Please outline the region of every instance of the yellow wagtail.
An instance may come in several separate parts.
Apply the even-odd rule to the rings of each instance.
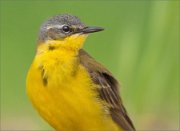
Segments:
[[[57,130],[111,130],[115,131],[126,130],[130,131],[135,129],[122,103],[122,101],[119,95],[119,86],[117,81],[107,69],[97,62],[82,49],[81,49],[88,34],[95,32],[102,31],[104,28],[96,27],[90,27],[81,22],[78,17],[67,14],[61,14],[53,17],[43,23],[40,29],[36,55],[27,75],[27,92],[33,104],[43,118],[53,127]]]

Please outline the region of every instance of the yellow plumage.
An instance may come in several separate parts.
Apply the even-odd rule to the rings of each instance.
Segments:
[[[73,130],[83,130],[118,131],[123,130],[134,131],[135,129],[122,103],[121,97],[119,95],[119,85],[117,81],[107,69],[97,62],[83,50],[81,49],[83,45],[88,33],[102,31],[103,29],[99,27],[86,27],[77,17],[66,14],[55,16],[43,23],[40,29],[38,40],[37,52],[32,64],[28,72],[26,84],[27,88],[27,92],[34,106],[45,120],[57,130],[62,131]]]
[[[63,41],[48,41],[47,43],[43,43],[39,45],[37,53],[29,71],[27,79],[27,90],[30,97],[34,105],[37,109],[41,116],[45,119],[54,127],[58,130],[116,130],[120,129],[117,126],[107,114],[102,103],[97,99],[96,88],[99,88],[93,82],[90,77],[88,73],[85,69],[79,62],[77,58],[77,53],[78,49],[82,46],[85,36],[72,36]],[[72,46],[69,49],[68,44],[69,39],[76,46]],[[42,78],[48,79],[47,85],[44,85]],[[49,50],[49,47],[53,44],[54,49],[53,51]]]

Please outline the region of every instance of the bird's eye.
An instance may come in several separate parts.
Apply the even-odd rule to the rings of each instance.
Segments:
[[[71,28],[68,26],[66,25],[62,27],[62,30],[66,33],[67,33],[71,32]]]

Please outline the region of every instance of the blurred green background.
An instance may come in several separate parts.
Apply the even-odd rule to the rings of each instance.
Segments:
[[[87,40],[84,48],[95,58],[106,66],[122,84],[121,93],[125,105],[134,123],[137,130],[179,130],[179,75],[179,27],[179,7],[180,1],[147,1],[143,0],[137,1],[114,1],[106,0],[72,1],[41,0],[37,1],[7,0],[0,1],[0,15],[1,71],[1,130],[48,130],[52,129],[37,113],[32,106],[26,94],[25,83],[27,72],[35,54],[36,42],[38,30],[41,23],[46,19],[51,16],[62,13],[69,13],[80,17],[82,21],[89,25],[97,25],[105,28],[104,32],[92,34]]]

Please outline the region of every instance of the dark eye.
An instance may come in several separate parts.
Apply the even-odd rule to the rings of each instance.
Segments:
[[[68,26],[66,25],[62,27],[62,29],[65,33],[69,33],[71,30],[72,29]]]

